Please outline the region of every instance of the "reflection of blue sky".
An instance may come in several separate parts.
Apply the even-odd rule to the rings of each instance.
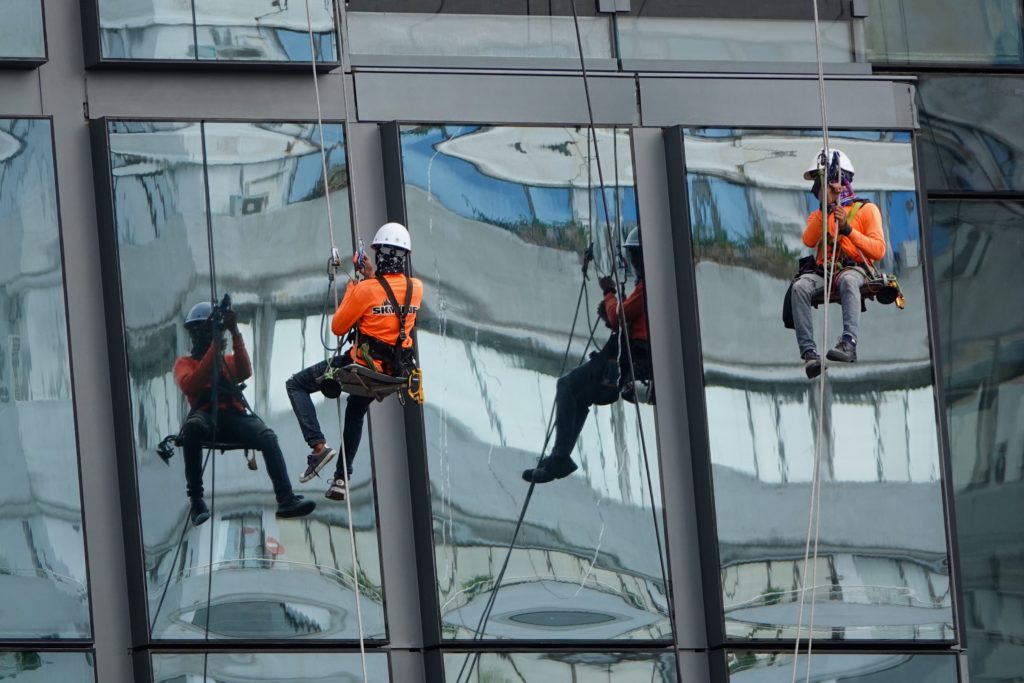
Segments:
[[[295,167],[288,193],[288,203],[294,203],[305,199],[321,180],[323,173],[321,154],[319,152],[299,157],[296,161]],[[344,167],[346,163],[343,126],[339,124],[324,124],[324,144],[328,151],[328,168]],[[320,134],[317,126],[312,126],[308,135],[304,137],[319,147],[320,141]]]
[[[308,32],[302,32],[279,28],[274,31],[281,45],[290,61],[311,61],[309,36]],[[335,61],[336,59],[333,47],[333,33],[314,33],[314,39],[317,44],[318,56],[317,61]]]
[[[813,137],[821,137],[822,133],[820,129],[814,129],[798,131],[788,130],[782,131],[721,128],[695,128],[684,131],[687,136],[713,139],[738,138],[747,136],[768,135],[781,132],[787,136]],[[843,131],[829,131],[830,146],[839,146],[831,144],[831,140],[851,139],[869,141],[910,142],[910,133],[906,131]]]
[[[424,134],[412,134],[407,130],[403,132],[402,151],[406,182],[432,194],[434,200],[456,214],[466,218],[506,226],[520,222],[536,221],[547,224],[563,224],[582,217],[575,215],[568,179],[565,187],[546,186],[553,178],[544,177],[545,186],[523,185],[487,175],[470,162],[437,152],[436,146],[445,140],[471,134],[480,130],[481,126],[432,127]],[[637,223],[638,217],[634,187],[624,187],[618,192],[624,225]],[[595,193],[591,199],[596,220],[603,221],[606,215],[600,193]],[[615,189],[609,188],[605,190],[609,212],[614,216],[616,210]],[[615,171],[603,158],[602,165],[607,175]]]

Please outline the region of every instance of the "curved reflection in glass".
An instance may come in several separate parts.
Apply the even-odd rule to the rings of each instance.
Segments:
[[[51,123],[44,119],[0,119],[0,226],[4,247],[0,260],[0,434],[4,435],[0,447],[0,602],[0,639],[89,638],[91,632],[80,492],[78,455],[71,383]]]
[[[1005,303],[1024,300],[1024,283],[1017,275],[1022,254],[1020,237],[1024,232],[1024,202],[954,201],[930,201],[929,206],[933,258],[944,363],[945,395],[948,413],[960,563],[967,623],[968,662],[973,680],[1006,680],[1006,663],[1024,661],[1024,575],[1019,571],[1024,533],[1024,498],[1019,494],[1024,474],[1024,309]]]
[[[0,679],[12,683],[48,683],[52,681],[60,681],[64,683],[96,683],[93,653],[54,652],[40,651],[0,651]]]
[[[908,681],[926,681],[930,683],[957,683],[958,679],[956,656],[947,654],[834,654],[814,653],[811,658],[809,679],[806,655],[801,655],[796,664],[799,680],[806,679],[813,683],[840,681],[844,683],[902,683]],[[761,653],[733,651],[728,653],[729,683],[784,683],[793,679],[793,653]]]
[[[457,681],[461,671],[467,671],[474,666],[470,675],[463,674],[466,683],[485,683],[491,681],[544,681],[552,683],[604,683],[612,680],[623,683],[678,683],[676,660],[674,654],[604,652],[600,653],[510,653],[482,653],[474,663],[474,653],[445,653],[444,658],[445,678],[450,683]]]
[[[3,5],[3,20],[0,24],[0,63],[7,59],[18,60],[37,60],[46,58],[46,49],[44,37],[42,1],[38,0],[12,0]]]
[[[401,137],[409,221],[416,243],[414,267],[431,293],[417,319],[419,352],[428,387],[424,409],[434,521],[435,552],[443,634],[453,639],[472,638],[487,606],[529,486],[519,476],[541,456],[558,378],[587,356],[589,326],[596,325],[594,344],[600,348],[610,334],[592,313],[601,296],[595,273],[610,273],[609,231],[624,237],[637,222],[630,139],[626,130],[598,130],[608,212],[601,200],[596,162],[584,128],[530,128],[459,126],[403,127]],[[581,469],[565,479],[537,485],[506,573],[481,636],[485,638],[610,640],[670,638],[666,596],[652,514],[662,516],[652,406],[640,406],[651,466],[655,501],[648,491],[634,406],[620,400],[592,409],[571,455]],[[569,339],[580,291],[582,255],[593,233],[597,263],[592,266],[574,335]]]
[[[923,127],[920,137],[921,158],[929,190],[1014,191],[1024,188],[1024,132],[1019,124],[1022,110],[1021,95],[1024,91],[1024,78],[1011,76],[973,76],[938,76],[922,75],[918,81],[917,92]]]
[[[274,0],[196,0],[189,2],[178,0],[91,0],[98,3],[102,58],[107,59],[293,62],[336,61],[334,13],[332,0],[309,0],[309,23],[305,3]],[[312,25],[315,55],[311,51],[308,29]]]
[[[112,122],[109,131],[136,455],[152,634],[154,638],[203,638],[208,621],[211,638],[356,638],[355,581],[359,583],[365,635],[379,638],[384,636],[383,595],[369,454],[358,462],[351,489],[359,572],[353,571],[345,507],[322,499],[326,483],[297,484],[307,453],[283,386],[288,376],[322,358],[321,317],[331,307],[323,267],[330,250],[318,129],[311,124],[173,123]],[[216,477],[209,467],[204,476],[207,502],[214,506],[214,520],[197,527],[188,524],[183,459],[179,448],[166,466],[155,450],[162,438],[177,432],[187,411],[172,374],[174,359],[188,352],[188,338],[180,322],[193,303],[210,297],[204,181],[204,144],[218,293],[230,292],[254,370],[243,394],[252,408],[278,436],[295,490],[320,503],[313,515],[296,519],[275,518],[276,503],[263,459],[256,457],[258,471],[251,471],[240,450],[214,453]],[[336,241],[342,253],[351,250],[344,141],[341,124],[330,124],[324,130]],[[339,442],[334,404],[318,397],[317,409],[330,444]],[[211,568],[214,573],[209,601],[207,581]]]
[[[822,145],[816,133],[708,129],[687,132],[685,142],[706,399],[727,635],[739,639],[793,638],[798,618],[801,579],[810,586],[813,567],[802,570],[819,403],[818,383],[807,380],[792,331],[785,329],[780,318],[783,298],[804,247],[801,238],[808,214],[817,206],[801,176]],[[898,133],[832,133],[833,146],[849,153],[857,170],[853,187],[880,209],[888,249],[879,269],[897,276],[907,299],[906,310],[870,302],[861,317],[856,364],[830,363],[827,372],[820,537],[814,639],[947,639],[953,636],[933,383],[919,244],[918,211],[909,135]],[[831,306],[829,348],[841,329],[839,306]],[[815,340],[820,347],[823,307],[814,312]]]
[[[319,653],[285,653],[155,654],[151,656],[154,683],[233,683],[240,680],[249,683],[320,683],[326,681],[333,683],[364,683],[363,672],[359,653]],[[366,682],[371,683],[391,683],[388,658],[385,653],[368,653],[366,657]]]

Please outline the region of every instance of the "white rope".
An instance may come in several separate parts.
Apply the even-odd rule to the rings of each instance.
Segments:
[[[806,682],[810,681],[817,585],[817,569],[819,552],[821,492],[821,465],[826,407],[825,403],[826,359],[824,353],[820,359],[821,366],[818,387],[818,411],[807,530],[803,560],[803,570],[800,576],[800,603],[794,650],[791,683],[796,682],[805,604],[807,591],[806,582],[808,563],[811,563],[811,583],[810,612],[808,620]],[[832,288],[832,277],[835,272],[836,260],[839,249],[838,224],[836,241],[829,261],[828,244],[829,228],[827,208],[828,179],[827,175],[831,152],[829,140],[819,14],[816,0],[812,0],[819,98],[822,125],[823,159],[819,157],[819,163],[824,162],[825,174],[820,183],[821,237],[824,257],[824,309],[821,350],[828,348],[828,317]]]
[[[336,246],[330,198],[327,155],[324,137],[322,111],[316,64],[316,48],[312,29],[309,0],[305,0],[307,27],[311,53],[311,64],[315,96],[325,197],[331,247],[330,270],[331,285],[335,311],[338,306],[338,293],[335,273],[340,267],[340,255]],[[358,562],[353,524],[350,482],[348,470],[348,455],[345,450],[343,437],[340,446],[346,493],[345,497],[347,510],[348,530],[352,560],[353,585],[357,617],[359,646],[363,683],[368,683],[368,674],[366,661],[365,636],[361,606],[360,571]],[[344,432],[340,401],[336,401],[339,430],[341,436]],[[345,123],[347,124],[347,95],[342,75],[342,93],[346,109]]]

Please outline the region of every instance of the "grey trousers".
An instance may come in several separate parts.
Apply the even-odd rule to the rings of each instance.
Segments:
[[[824,278],[816,273],[804,273],[792,286],[792,310],[796,337],[801,357],[808,351],[817,351],[814,337],[811,298],[824,289]],[[842,311],[843,327],[843,335],[855,341],[858,335],[859,321],[861,310],[861,297],[860,288],[867,278],[860,270],[851,268],[841,271],[836,277],[835,285],[838,289]]]

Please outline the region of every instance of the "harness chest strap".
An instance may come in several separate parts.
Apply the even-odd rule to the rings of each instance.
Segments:
[[[846,217],[847,223],[851,222],[857,214],[860,209],[868,202],[860,201],[851,205]],[[875,276],[874,269],[872,262],[868,260],[858,246],[854,243],[854,247],[857,251],[863,265],[870,271],[872,276]],[[834,238],[824,229],[825,240],[830,246],[834,245],[838,245],[838,238]],[[821,258],[822,247],[820,243],[817,250],[817,256]],[[838,249],[838,246],[833,247]]]
[[[406,287],[404,304],[399,306],[396,295],[384,276],[378,274],[377,279],[384,291],[389,303],[392,307],[398,320],[398,333],[395,343],[391,345],[392,357],[391,365],[393,370],[397,372],[400,368],[401,355],[404,343],[407,338],[405,327],[405,321],[408,309],[411,303],[413,289],[411,279],[405,274],[405,281]]]

